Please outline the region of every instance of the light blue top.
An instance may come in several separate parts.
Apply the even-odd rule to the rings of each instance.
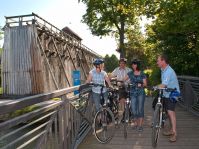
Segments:
[[[92,83],[96,84],[100,84],[105,85],[105,77],[107,77],[107,73],[106,72],[102,70],[101,72],[97,72],[95,68],[93,69],[89,72],[91,74],[92,78]],[[101,93],[101,87],[99,86],[95,87],[92,87],[92,91],[99,94]],[[103,93],[107,91],[107,89],[105,86],[103,89]]]
[[[161,69],[161,78],[162,84],[166,85],[167,88],[176,88],[179,93],[180,93],[179,83],[175,72],[169,65],[164,69]],[[164,97],[169,98],[170,93],[165,91],[164,90],[163,95]]]

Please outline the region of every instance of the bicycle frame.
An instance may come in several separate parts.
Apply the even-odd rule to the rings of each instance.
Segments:
[[[156,88],[153,90],[158,90],[159,92],[158,98],[158,102],[156,104],[154,113],[153,117],[152,132],[152,146],[155,147],[156,147],[159,135],[160,130],[163,125],[164,121],[163,120],[163,111],[165,110],[164,108],[164,104],[162,103],[163,101],[163,92],[164,90],[170,92],[175,90],[176,89],[162,88]]]

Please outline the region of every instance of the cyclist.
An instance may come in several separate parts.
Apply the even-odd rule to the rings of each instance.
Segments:
[[[109,79],[107,73],[103,70],[103,66],[104,60],[102,59],[95,59],[93,63],[93,65],[96,67],[90,71],[86,81],[86,83],[90,83],[91,82],[95,84],[98,84],[105,85],[105,80],[108,83],[109,87],[112,87]],[[93,86],[92,89],[92,99],[93,99],[97,112],[101,107],[100,101],[101,93],[101,87],[99,86]],[[102,90],[103,96],[105,101],[108,101],[108,95],[107,88],[105,87],[103,87],[103,92]]]
[[[110,76],[111,78],[116,77],[117,80],[119,81],[123,81],[128,72],[132,71],[131,70],[130,68],[126,67],[127,59],[125,58],[121,58],[119,61],[119,67],[115,68],[113,72],[112,72]],[[122,111],[124,111],[124,105],[125,99],[127,96],[126,90],[125,88],[125,84],[121,84],[121,87],[119,89],[119,97]],[[124,122],[124,116],[122,119],[122,122]],[[124,82],[127,83],[127,82],[128,81]]]
[[[145,94],[144,87],[148,86],[147,85],[146,76],[143,71],[140,70],[140,61],[136,59],[134,59],[131,63],[131,64],[133,71],[129,72],[126,77],[125,80],[130,79],[131,84],[133,84],[133,85],[130,92],[131,92],[131,107],[134,117],[134,124],[135,122],[134,128],[141,132],[142,131],[143,131],[144,112],[144,110]]]
[[[161,84],[157,86],[159,87],[162,88],[168,87],[166,88],[176,88],[178,93],[180,93],[179,85],[175,71],[171,68],[169,64],[167,55],[163,54],[162,54],[158,56],[157,63],[158,67],[162,68],[161,69]],[[171,123],[171,129],[168,131],[164,131],[162,135],[171,136],[169,139],[170,142],[175,142],[177,137],[176,123],[176,119],[175,108],[176,102],[172,100],[170,100],[170,95],[174,95],[175,96],[174,94],[170,94],[169,92],[163,92],[164,99],[165,103],[165,107],[167,111],[169,118],[169,119]]]

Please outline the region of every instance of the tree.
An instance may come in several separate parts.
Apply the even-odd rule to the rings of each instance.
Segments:
[[[83,15],[83,19],[82,21],[88,25],[92,33],[93,34],[98,36],[113,35],[118,39],[119,36],[119,47],[118,52],[120,52],[120,57],[124,57],[126,56],[126,52],[124,46],[125,33],[129,27],[135,25],[137,20],[136,17],[139,13],[139,9],[140,3],[142,1],[132,0],[78,0],[84,3],[87,7],[86,13]]]
[[[110,72],[109,73],[113,71],[117,66],[118,68],[118,59],[117,58],[114,54],[110,56],[108,55],[107,54],[104,58],[105,62],[105,68],[106,72]]]
[[[163,52],[167,54],[170,58],[170,63],[174,68],[178,74],[187,75],[192,75],[199,76],[199,70],[195,68],[197,68],[199,64],[199,31],[198,33],[199,24],[196,22],[199,22],[199,3],[195,0],[191,0],[183,1],[177,0],[175,1],[170,0],[166,1],[159,1],[157,5],[149,5],[152,7],[148,7],[147,13],[156,17],[156,19],[152,25],[148,26],[147,37],[148,48],[146,53],[151,57],[159,53]]]

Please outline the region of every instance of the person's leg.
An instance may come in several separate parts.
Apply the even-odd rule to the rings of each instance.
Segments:
[[[121,112],[122,117],[121,122],[124,122],[124,111],[125,107],[124,109],[125,105],[125,101],[126,95],[125,88],[120,88],[119,91],[120,105],[120,109],[119,109]]]
[[[101,109],[100,98],[100,94],[99,94],[92,92],[92,96],[93,100],[94,103],[96,108],[96,112],[99,111],[100,107]]]
[[[125,89],[123,88],[119,88],[119,97],[120,101],[121,111],[124,111],[125,99],[126,95],[125,97]]]
[[[176,124],[176,116],[175,111],[168,110],[169,120],[170,118],[171,124],[171,132],[172,132],[176,135],[177,135]]]
[[[168,139],[172,142],[175,142],[176,141],[177,133],[176,123],[176,119],[175,106],[177,104],[168,99],[165,100],[167,100],[166,103],[166,107],[168,115],[171,125],[171,129],[166,133],[163,134],[166,135],[171,135],[170,139]]]
[[[137,107],[137,97],[133,96],[131,96],[131,110],[134,116],[134,122],[136,127],[138,124],[138,119],[137,121],[138,115],[137,110],[138,112]]]
[[[110,102],[108,98],[108,92],[104,92],[106,93],[103,93],[104,101],[104,102],[108,103],[106,102]]]
[[[139,95],[138,98],[138,118],[139,116],[138,121],[138,126],[142,127],[143,126],[144,116],[144,109],[145,95]]]

